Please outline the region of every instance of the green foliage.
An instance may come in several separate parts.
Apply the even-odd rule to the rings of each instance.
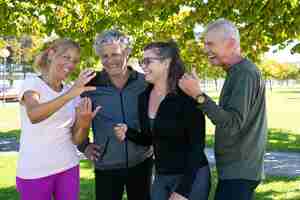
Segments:
[[[10,0],[0,0],[0,36],[14,35],[20,37],[24,34],[34,35],[42,37],[55,33],[60,37],[69,37],[79,42],[82,48],[82,54],[83,62],[89,62],[81,66],[97,64],[97,59],[88,59],[95,56],[92,45],[95,34],[109,28],[117,28],[133,37],[135,41],[133,49],[133,56],[141,56],[142,47],[147,43],[156,40],[166,40],[173,39],[177,40],[184,59],[189,69],[192,65],[196,66],[201,73],[203,68],[209,69],[201,49],[203,45],[195,40],[193,30],[195,23],[204,25],[211,21],[221,17],[230,19],[238,25],[241,33],[241,44],[244,54],[255,61],[259,60],[261,54],[269,49],[270,45],[281,44],[290,39],[300,39],[300,3],[296,0],[263,0],[239,1],[235,0],[219,1],[208,0],[206,4],[200,0],[143,0],[67,0],[63,1],[51,0],[47,1],[37,0],[20,1]]]
[[[276,61],[272,60],[266,60],[259,65],[263,74],[266,80],[267,79],[276,79],[281,80],[296,79],[300,78],[300,69],[295,65],[294,64],[280,63]]]

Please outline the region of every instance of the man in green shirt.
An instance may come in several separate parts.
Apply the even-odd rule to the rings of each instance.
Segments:
[[[191,75],[185,74],[180,81],[179,85],[183,91],[197,100],[201,109],[213,123],[216,127],[215,136],[215,150],[216,164],[218,175],[218,183],[215,196],[215,200],[249,200],[253,199],[255,188],[257,187],[264,175],[264,168],[263,164],[264,158],[267,129],[265,90],[265,86],[260,73],[256,65],[249,60],[242,57],[240,47],[239,32],[233,23],[225,19],[219,19],[207,25],[204,35],[205,49],[211,64],[221,66],[226,73],[226,78],[221,93],[218,105],[201,90],[200,81],[194,71]]]

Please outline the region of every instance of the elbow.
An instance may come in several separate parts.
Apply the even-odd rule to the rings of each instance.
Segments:
[[[38,118],[40,117],[36,115],[36,113],[31,110],[28,110],[27,113],[27,115],[29,119],[32,124],[36,124],[42,121],[42,119]]]
[[[37,118],[29,114],[28,113],[28,117],[31,123],[33,124],[37,124],[38,123],[42,121]]]

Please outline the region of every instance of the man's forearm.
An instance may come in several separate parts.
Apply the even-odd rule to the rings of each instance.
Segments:
[[[240,129],[244,120],[243,117],[244,115],[238,110],[233,107],[224,108],[220,106],[217,105],[210,97],[206,97],[207,99],[204,103],[199,105],[200,109],[203,111],[212,122],[214,124],[225,129],[230,129],[229,133],[233,134],[237,133]]]

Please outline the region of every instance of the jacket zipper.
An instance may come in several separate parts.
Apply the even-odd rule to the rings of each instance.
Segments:
[[[122,122],[126,124],[126,119],[124,110],[123,95],[122,91],[121,90],[120,95],[121,108],[122,116]],[[128,158],[128,140],[126,136],[125,139],[125,152],[126,166],[127,172],[129,167],[128,161],[129,163]]]

